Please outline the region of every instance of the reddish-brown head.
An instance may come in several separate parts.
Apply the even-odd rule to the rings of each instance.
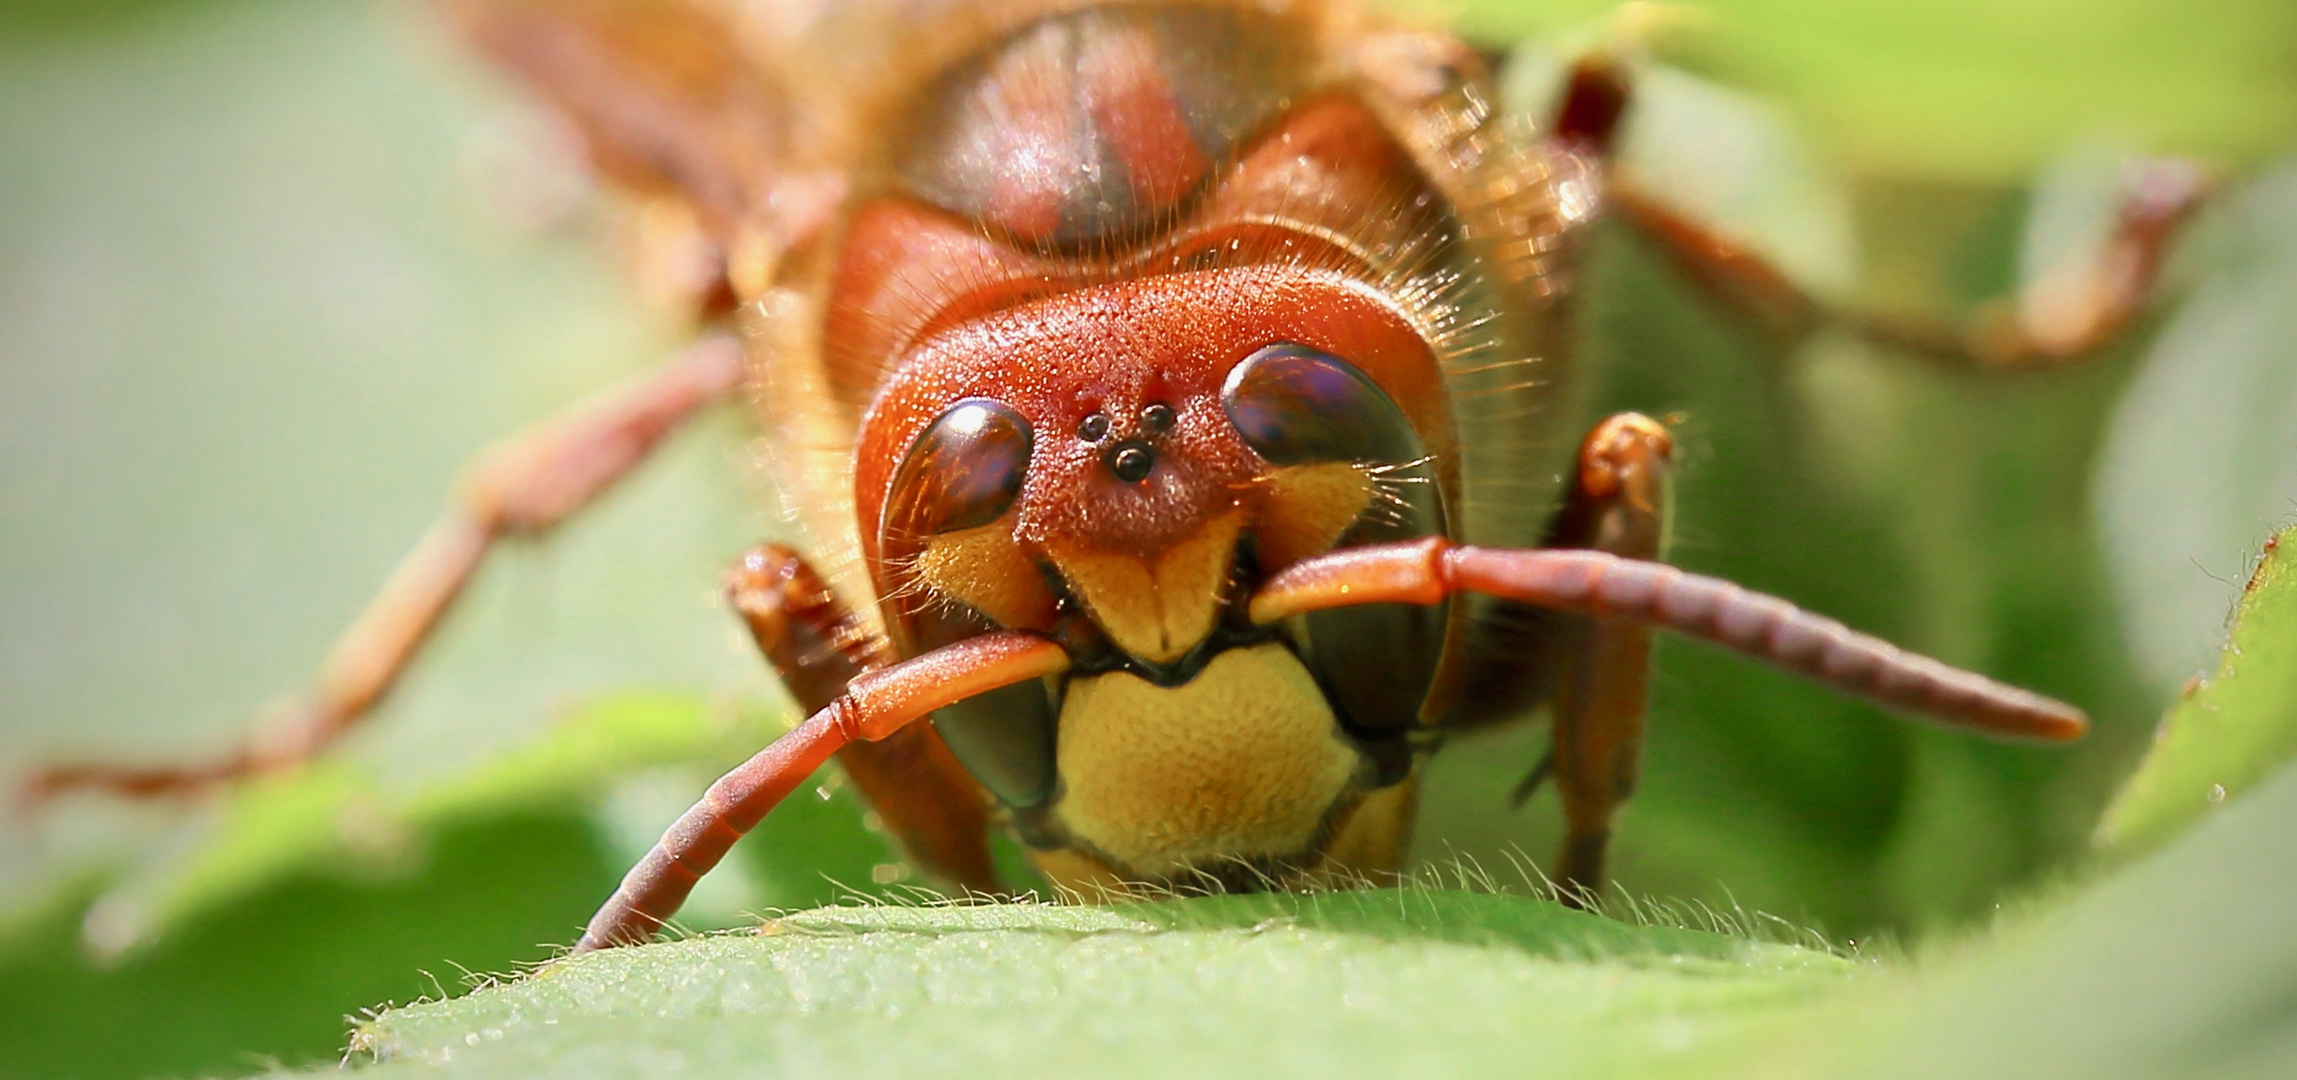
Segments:
[[[897,634],[915,643],[916,615],[951,600],[1007,627],[1045,629],[1077,608],[1124,653],[1155,664],[1171,663],[1207,639],[1230,597],[1241,551],[1255,575],[1329,548],[1383,502],[1382,469],[1412,463],[1380,460],[1378,445],[1424,447],[1423,456],[1449,454],[1453,442],[1440,373],[1427,343],[1378,292],[1341,273],[1288,266],[1254,266],[1155,276],[1089,287],[973,318],[935,334],[910,351],[884,385],[863,424],[857,494],[867,554]],[[1327,399],[1276,382],[1235,384],[1240,364],[1273,356],[1272,349],[1332,371],[1342,397]],[[1299,450],[1289,431],[1329,426],[1317,448]]]

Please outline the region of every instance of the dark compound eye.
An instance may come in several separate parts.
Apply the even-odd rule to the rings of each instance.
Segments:
[[[1019,494],[1033,447],[1029,423],[1010,407],[993,399],[969,398],[954,403],[916,439],[896,473],[882,522],[885,535],[919,538],[987,525],[1005,514]]]
[[[1346,461],[1372,472],[1382,494],[1335,543],[1337,549],[1445,533],[1445,513],[1434,466],[1404,411],[1360,369],[1342,359],[1298,344],[1277,344],[1260,349],[1233,369],[1223,388],[1223,409],[1246,443],[1264,459],[1280,468]],[[1414,726],[1443,654],[1447,631],[1448,608],[1382,604],[1310,613],[1303,621],[1310,668],[1352,730],[1385,739]]]
[[[1110,419],[1103,413],[1096,412],[1089,415],[1081,422],[1077,433],[1079,438],[1088,442],[1098,442],[1107,436],[1111,427]]]
[[[1174,410],[1168,405],[1161,403],[1147,405],[1142,411],[1140,417],[1144,430],[1151,435],[1160,435],[1170,430],[1174,425],[1176,418]]]
[[[1260,349],[1232,370],[1222,391],[1223,408],[1248,445],[1266,461],[1281,466],[1340,461],[1403,466],[1422,457],[1421,443],[1404,412],[1361,370],[1341,359],[1301,345],[1277,344]]]

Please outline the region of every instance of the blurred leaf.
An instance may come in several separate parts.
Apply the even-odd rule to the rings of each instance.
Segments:
[[[132,21],[171,13],[178,9],[214,4],[217,0],[0,0],[0,42],[14,35],[90,34],[116,31]]]
[[[38,1075],[122,1076],[245,1067],[256,1052],[294,1061],[331,1058],[340,1048],[345,1014],[370,1005],[442,992],[426,972],[498,971],[543,958],[568,941],[638,853],[599,844],[596,827],[603,795],[652,770],[695,776],[670,785],[674,802],[626,825],[646,845],[701,791],[713,770],[749,754],[779,729],[764,711],[717,709],[689,697],[630,694],[599,700],[531,743],[467,771],[397,794],[348,761],[333,759],[237,789],[216,826],[93,899],[87,882],[0,922],[0,1074],[21,1066]],[[681,925],[728,925],[752,920],[746,912],[878,895],[871,872],[892,858],[884,841],[866,829],[855,797],[824,784],[819,798],[801,794],[752,833],[711,885],[727,896],[720,912],[698,909]],[[84,936],[103,959],[91,964],[79,943]],[[93,1040],[102,1050],[75,1057],[73,1048]]]
[[[137,1080],[151,1076],[241,1076],[271,1063],[329,1065],[340,1058],[350,1018],[371,1007],[438,996],[461,983],[463,971],[504,972],[546,959],[575,933],[624,867],[600,849],[585,814],[569,809],[458,822],[442,830],[390,875],[344,874],[333,868],[287,872],[219,907],[188,914],[161,939],[103,966],[89,963],[79,937],[87,890],[61,897],[39,912],[18,914],[0,933],[0,1076]]]
[[[2297,159],[2286,159],[2267,172],[2230,185],[2179,252],[2190,284],[2115,411],[2111,436],[2099,465],[2095,513],[2123,610],[2123,623],[2145,677],[2165,692],[2211,665],[2258,538],[2273,533],[2297,510]]]
[[[825,909],[774,920],[763,935],[707,938],[593,954],[458,1000],[394,1010],[362,1028],[354,1042],[388,1061],[377,1073],[527,1076],[577,1069],[668,1076],[754,1072],[772,1075],[1384,1075],[1536,1069],[1543,1075],[1598,1075],[1686,1060],[1765,1016],[1841,984],[1857,966],[1825,953],[1690,930],[1628,926],[1530,899],[1439,892],[1383,892],[1190,900],[1102,909],[1026,906]]]
[[[2297,528],[2271,540],[2240,599],[2231,633],[2215,671],[2191,685],[2165,719],[2150,753],[2113,804],[2097,834],[2101,844],[2127,852],[2148,849],[2190,826],[2198,818],[2242,794],[2297,755],[2297,572],[2290,567],[2297,557]]]
[[[490,443],[643,369],[673,343],[644,319],[577,207],[556,233],[518,233],[481,204],[476,153],[522,131],[417,4],[239,0],[68,41],[0,41],[0,533],[0,774],[12,778],[59,759],[152,762],[213,759],[240,745],[267,703],[308,683],[332,641],[446,504],[459,471]],[[544,543],[506,544],[371,721],[337,751],[395,792],[462,773],[530,739],[577,703],[632,686],[773,701],[770,677],[718,599],[718,577],[743,546],[771,535],[747,454],[751,428],[730,408],[668,442],[654,461]],[[63,876],[165,843],[186,824],[175,807],[141,816],[92,798],[63,807],[37,830],[0,823],[0,898],[39,892]]]
[[[592,796],[608,781],[654,765],[698,761],[736,761],[746,757],[783,730],[774,713],[753,709],[714,708],[689,696],[624,694],[593,702],[553,728],[540,741],[483,764],[467,775],[432,785],[406,799],[406,816],[419,823],[499,811],[505,806],[543,803]]]
[[[2297,888],[2297,770],[2283,769],[2238,804],[2228,806],[2173,843],[2084,891],[2021,910],[1981,937],[1937,950],[1901,976],[1864,981],[1811,1009],[1795,1029],[1705,1063],[1715,1075],[1796,1077],[2282,1077],[2297,1069],[2297,907],[2287,900]]]
[[[94,902],[83,924],[84,939],[96,955],[107,959],[162,935],[170,925],[219,907],[344,851],[355,805],[372,805],[372,784],[340,763],[328,762],[255,782],[228,793],[228,804],[211,833],[195,826],[185,851],[165,850]]]
[[[2297,65],[2289,62],[2297,31],[2297,8],[2274,0],[2240,0],[2212,5],[2204,17],[2180,0],[2105,0],[2077,5],[2041,0],[1936,0],[1921,4],[1840,3],[1833,0],[1698,0],[1681,4],[1623,6],[1608,0],[1459,0],[1462,26],[1486,40],[1508,42],[1565,27],[1594,25],[1624,10],[1661,28],[1653,40],[1663,55],[1721,79],[1783,100],[1831,157],[1857,172],[1973,182],[2018,182],[2069,145],[2105,134],[2129,138],[2150,151],[2188,153],[2236,164],[2253,163],[2281,150],[2297,122]]]
[[[179,855],[161,860],[109,891],[89,914],[86,933],[99,953],[113,954],[150,941],[189,919],[204,916],[293,875],[345,868],[385,877],[437,831],[463,821],[497,819],[514,813],[581,808],[599,799],[617,779],[661,765],[737,761],[770,739],[777,729],[757,712],[711,709],[688,697],[624,695],[596,702],[548,731],[541,739],[460,775],[442,778],[403,795],[391,794],[356,765],[334,758],[233,789],[218,826]]]

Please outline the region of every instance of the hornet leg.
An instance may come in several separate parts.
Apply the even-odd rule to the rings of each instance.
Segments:
[[[2075,363],[2116,342],[2148,309],[2170,244],[2199,205],[2208,187],[2198,167],[2178,159],[2134,160],[2125,172],[2123,198],[2115,228],[2102,253],[2091,259],[2064,259],[2013,296],[1992,300],[1964,320],[1835,309],[1809,295],[1761,257],[1625,181],[1613,186],[1616,210],[1662,248],[1675,266],[1710,294],[1772,331],[1794,339],[1826,325],[1842,325],[1875,342],[1958,367],[2003,370],[2032,369]]]
[[[1639,772],[1645,720],[1652,630],[1648,622],[1568,613],[1530,604],[1503,601],[1483,623],[1471,657],[1455,726],[1463,729],[1510,721],[1546,704],[1553,728],[1549,754],[1514,793],[1518,804],[1551,776],[1560,796],[1567,830],[1556,874],[1566,902],[1578,903],[1602,888],[1604,857],[1613,816],[1633,791]],[[1625,413],[1604,419],[1582,440],[1573,486],[1542,548],[1594,550],[1627,559],[1655,562],[1662,554],[1667,526],[1672,439],[1660,424],[1639,414]]]
[[[929,725],[913,725],[876,742],[852,743],[837,753],[837,760],[906,854],[931,876],[971,892],[995,893],[1000,886],[989,855],[987,798]],[[891,647],[862,623],[796,552],[778,545],[764,545],[746,553],[728,577],[727,594],[758,644],[802,710],[810,715],[830,706],[856,676],[894,663]]]
[[[970,638],[906,661],[861,673],[828,705],[713,784],[629,873],[588,925],[574,953],[643,942],[675,913],[696,883],[720,861],[729,848],[835,753],[855,743],[882,741],[936,710],[985,692],[1067,671],[1070,662],[1065,650],[1049,639],[1025,632],[1003,631]]]
[[[1567,903],[1580,903],[1603,887],[1604,860],[1613,816],[1633,792],[1639,774],[1645,724],[1652,635],[1650,624],[1627,619],[1565,616],[1576,623],[1553,702],[1550,771],[1562,804],[1567,829],[1557,875]],[[1666,526],[1671,441],[1663,426],[1637,414],[1621,414],[1599,424],[1581,445],[1577,478],[1557,526],[1559,546],[1582,547],[1630,559],[1657,560],[1661,554]]]
[[[2209,191],[2209,180],[2198,165],[2178,158],[2133,159],[2125,170],[2118,218],[2103,250],[2090,258],[2065,259],[2015,295],[1983,305],[1967,320],[1911,317],[1833,308],[1804,291],[1776,267],[1705,222],[1674,209],[1614,164],[1608,195],[1613,210],[1661,248],[1679,270],[1716,299],[1784,338],[1799,338],[1825,325],[1844,326],[1872,340],[1956,366],[1991,369],[2027,369],[2075,362],[2113,343],[2143,315],[2152,298],[2168,249]],[[1633,104],[1629,74],[1618,62],[1596,53],[1575,63],[1550,128],[1550,138],[1584,152],[1608,159],[1620,121]]]
[[[421,540],[332,649],[306,696],[241,750],[218,761],[186,766],[64,765],[31,777],[21,794],[25,805],[37,806],[63,793],[92,787],[139,799],[192,793],[303,762],[349,733],[394,685],[471,580],[489,550],[504,537],[540,535],[564,521],[645,460],[663,440],[706,406],[730,394],[744,379],[740,345],[727,337],[704,338],[647,376],[489,453],[471,475],[454,510]]]

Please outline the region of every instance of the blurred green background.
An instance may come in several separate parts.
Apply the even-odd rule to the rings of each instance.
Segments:
[[[2097,234],[2120,151],[2194,153],[2225,177],[2224,194],[2177,253],[2174,300],[2123,347],[2075,369],[2004,377],[1957,374],[1838,335],[1775,342],[1705,302],[1627,233],[1606,234],[1589,275],[1588,349],[1607,370],[1602,406],[1683,415],[1682,517],[1674,558],[2092,710],[2098,733],[2073,750],[2002,746],[1901,722],[1695,646],[1663,646],[1644,786],[1619,828],[1616,872],[1634,892],[1744,905],[1846,938],[1912,940],[1982,920],[2006,899],[2078,872],[2096,818],[2184,679],[2208,666],[2255,548],[2297,499],[2297,164],[2297,7],[2251,0],[2191,10],[2159,0],[1838,5],[1818,0],[1717,0],[1658,34],[1627,162],[1681,202],[1713,214],[1824,293],[1889,310],[1958,312]],[[19,1],[0,5],[0,777],[58,758],[214,754],[300,679],[441,504],[455,471],[488,442],[634,372],[675,344],[675,331],[638,307],[597,240],[600,212],[515,95],[466,63],[413,5],[292,0]],[[717,601],[717,573],[748,542],[787,534],[738,416],[708,421],[558,538],[506,553],[377,720],[319,769],[195,807],[122,807],[88,799],[0,830],[0,1075],[222,1075],[335,1058],[350,1014],[547,957],[710,774],[777,729],[784,702]],[[697,898],[696,926],[905,884],[852,798],[825,775]],[[1543,737],[1529,731],[1451,750],[1433,768],[1419,852],[1499,868],[1552,850],[1553,807],[1504,808]],[[1610,4],[1479,2],[1438,13],[1493,43],[1531,40],[1509,92],[1536,101],[1545,58],[1605,35]]]

